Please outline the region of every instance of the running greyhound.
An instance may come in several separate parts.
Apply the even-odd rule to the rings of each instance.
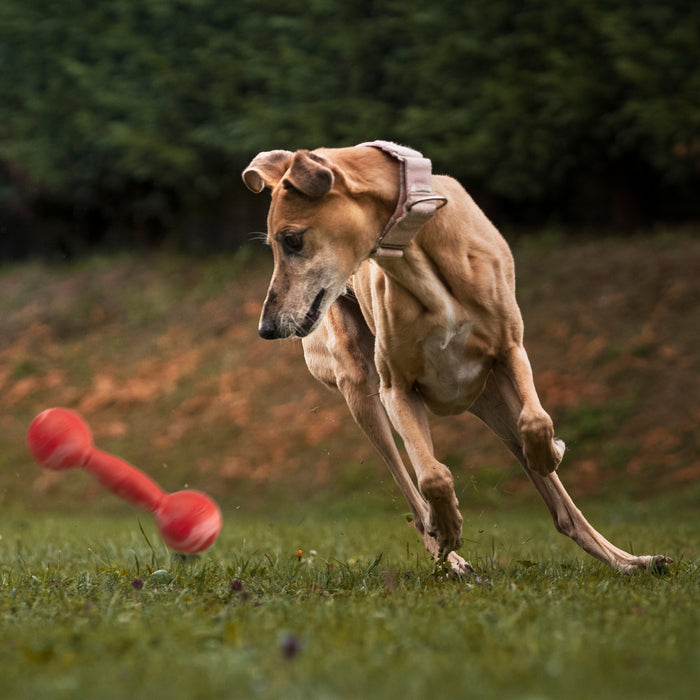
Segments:
[[[506,241],[455,179],[432,175],[430,161],[417,152],[382,140],[347,148],[264,152],[257,155],[243,173],[244,182],[254,193],[270,187],[272,193],[268,219],[268,240],[274,255],[274,271],[260,319],[259,334],[266,339],[301,336],[306,364],[314,377],[342,393],[356,422],[377,448],[406,499],[426,548],[437,560],[446,560],[457,575],[473,571],[459,553],[463,525],[451,472],[434,457],[427,410],[442,416],[470,411],[490,427],[521,464],[550,511],[557,530],[575,540],[586,552],[620,571],[665,567],[671,560],[663,555],[632,555],[611,544],[587,522],[555,473],[564,453],[564,442],[554,437],[553,421],[540,404],[523,340],[523,323],[515,294],[514,262]],[[415,484],[394,442],[393,430],[400,434],[415,475]]]

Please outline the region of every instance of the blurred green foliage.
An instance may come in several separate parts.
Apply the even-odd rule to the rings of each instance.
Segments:
[[[152,241],[183,227],[183,215],[198,211],[200,219],[181,235],[205,235],[201,211],[231,217],[230,202],[239,200],[243,209],[255,206],[240,187],[239,172],[260,149],[347,145],[374,138],[392,139],[419,148],[434,160],[436,170],[456,175],[499,215],[540,222],[554,215],[565,220],[636,224],[654,217],[697,217],[700,169],[700,4],[691,0],[468,0],[443,0],[431,4],[416,0],[238,0],[224,3],[213,0],[111,0],[106,4],[89,0],[4,0],[0,9],[0,206],[15,223],[5,225],[0,254],[14,251],[8,240],[27,243],[26,228],[15,224],[43,218],[69,220],[87,241],[99,242],[112,227]]]

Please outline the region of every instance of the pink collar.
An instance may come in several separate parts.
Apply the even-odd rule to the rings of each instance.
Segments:
[[[399,195],[396,209],[379,237],[371,257],[402,257],[404,249],[410,242],[422,226],[433,216],[436,211],[447,203],[447,199],[434,193],[432,186],[431,169],[431,161],[423,157],[420,152],[388,141],[377,140],[363,143],[358,145],[378,148],[400,162],[401,168]]]

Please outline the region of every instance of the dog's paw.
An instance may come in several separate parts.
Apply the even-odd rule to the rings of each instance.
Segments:
[[[666,571],[669,564],[673,562],[672,558],[662,555],[646,555],[644,556],[632,557],[629,561],[621,562],[616,567],[621,573],[630,574],[639,571],[649,571],[659,573]]]
[[[451,551],[446,558],[447,563],[449,564],[451,569],[450,574],[453,577],[461,577],[471,575],[476,573],[475,569],[464,559],[454,551]]]
[[[435,509],[431,508],[427,524],[427,534],[437,542],[438,546],[438,550],[441,554],[446,555],[454,550],[459,549],[462,545],[462,528],[463,518],[457,506],[455,498],[455,503],[453,507]]]
[[[462,525],[463,519],[459,509],[459,504],[455,494],[452,476],[444,465],[439,465],[441,469],[430,479],[422,479],[420,489],[427,502],[428,508],[427,516],[424,524],[426,533],[437,541],[440,553],[445,555],[461,546]]]
[[[545,414],[547,420],[543,420],[538,429],[522,430],[521,435],[523,442],[523,452],[530,469],[544,476],[556,471],[563,458],[566,448],[563,440],[553,437],[553,429],[549,417]]]

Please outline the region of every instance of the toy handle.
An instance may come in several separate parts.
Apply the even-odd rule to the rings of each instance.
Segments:
[[[96,477],[101,484],[117,495],[151,512],[156,512],[167,495],[157,484],[142,472],[125,461],[109,453],[93,448],[85,464],[84,468]]]

